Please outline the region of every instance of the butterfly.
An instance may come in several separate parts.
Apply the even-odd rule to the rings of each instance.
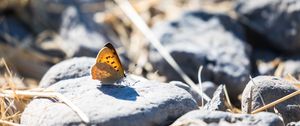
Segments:
[[[100,80],[103,84],[111,84],[125,77],[125,73],[119,58],[117,53],[115,49],[112,44],[108,43],[98,52],[98,54],[96,58],[96,62],[91,68],[91,73],[92,79],[96,80]]]

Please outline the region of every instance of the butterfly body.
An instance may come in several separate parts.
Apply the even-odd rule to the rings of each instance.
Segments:
[[[106,84],[110,84],[116,82],[116,81],[122,79],[124,76],[125,78],[125,73],[119,58],[116,51],[112,45],[113,44],[108,43],[100,50],[96,58],[96,63],[92,66],[91,71],[92,79],[96,80],[100,80],[102,83]]]

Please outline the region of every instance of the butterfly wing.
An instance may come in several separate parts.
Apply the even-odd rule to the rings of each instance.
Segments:
[[[124,71],[124,70],[121,63],[116,51],[112,45],[112,44],[109,43],[105,45],[105,47],[100,50],[97,56],[96,60],[96,64],[92,66],[91,72],[92,76],[92,79],[97,79],[105,83],[112,83],[124,77],[125,76]]]

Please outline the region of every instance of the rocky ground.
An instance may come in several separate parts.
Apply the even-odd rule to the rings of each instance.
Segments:
[[[6,61],[13,74],[8,72],[2,59],[0,66],[0,79],[1,93],[7,89],[44,89],[43,91],[58,92],[68,99],[84,113],[89,118],[89,122],[84,122],[77,113],[61,101],[46,97],[35,97],[22,104],[24,108],[20,109],[19,105],[16,98],[8,98],[1,96],[1,108],[14,108],[13,112],[0,111],[0,120],[28,126],[55,125],[146,126],[162,125],[183,126],[241,126],[300,126],[300,94],[287,98],[261,111],[256,110],[294,92],[299,91],[300,67],[300,2],[296,0],[215,0],[211,1],[201,0],[191,0],[187,1],[173,0],[160,1],[154,0],[130,1],[140,15],[144,19],[165,49],[175,60],[183,70],[195,83],[199,83],[199,67],[204,66],[201,75],[201,84],[197,84],[197,88],[201,89],[211,100],[206,102],[199,93],[185,82],[160,54],[157,49],[140,32],[118,7],[115,2],[100,0],[77,0],[73,1],[61,0],[54,1],[46,0],[21,2],[12,0],[0,2],[0,57]],[[95,63],[95,58],[98,52],[107,42],[111,42],[116,48],[126,73],[125,77],[111,85],[103,85],[100,81],[91,79],[90,67]],[[11,116],[15,119],[6,118]]]

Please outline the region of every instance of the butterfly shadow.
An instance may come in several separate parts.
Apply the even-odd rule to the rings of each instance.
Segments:
[[[136,101],[136,100],[139,95],[134,88],[128,86],[118,85],[99,85],[97,88],[102,92],[107,95],[111,96],[115,98],[123,100]]]

